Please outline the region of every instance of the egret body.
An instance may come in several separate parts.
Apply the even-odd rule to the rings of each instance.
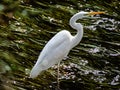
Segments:
[[[58,33],[46,44],[38,58],[37,62],[36,63],[32,69],[30,74],[30,78],[34,78],[38,76],[43,70],[47,70],[47,69],[61,61],[63,58],[67,57],[67,56],[71,49],[77,45],[81,40],[83,36],[83,28],[82,24],[75,22],[79,19],[85,18],[84,17],[84,16],[89,14],[90,15],[101,14],[104,12],[80,12],[71,17],[70,21],[69,22],[70,26],[74,29],[77,30],[77,34],[74,36],[72,36],[70,32],[66,30],[63,30]]]

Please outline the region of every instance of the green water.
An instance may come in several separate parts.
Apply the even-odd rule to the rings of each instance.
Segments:
[[[58,32],[64,29],[69,30],[73,36],[77,32],[68,25],[71,16],[80,11],[103,11],[107,12],[103,15],[97,15],[93,17],[95,19],[86,19],[77,21],[82,23],[84,27],[84,35],[82,40],[79,45],[72,49],[68,56],[69,57],[67,60],[63,60],[60,65],[60,88],[63,90],[120,90],[120,18],[119,13],[120,2],[116,0],[112,0],[108,2],[106,1],[92,1],[66,0],[35,0],[36,1],[24,0],[21,1],[17,0],[16,1],[10,0],[2,0],[0,4],[0,90],[57,90],[57,67],[56,65],[47,70],[40,75],[34,79],[29,79],[29,73],[36,61],[40,52],[49,39],[50,39]]]

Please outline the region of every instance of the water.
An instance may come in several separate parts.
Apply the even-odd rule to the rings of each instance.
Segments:
[[[8,12],[6,17],[8,20],[4,19],[5,15],[4,13],[4,9],[1,9],[2,14],[0,14],[0,24],[1,22],[0,29],[0,69],[0,88],[4,90],[10,90],[8,89],[15,90],[55,90],[57,87],[57,67],[56,65],[44,72],[35,79],[29,79],[29,73],[31,69],[35,63],[39,54],[39,53],[47,42],[52,37],[58,32],[64,29],[69,30],[73,35],[77,32],[68,25],[70,17],[74,14],[80,11],[105,11],[107,14],[98,16],[91,17],[95,19],[86,19],[78,21],[84,25],[84,35],[82,40],[80,44],[73,49],[71,51],[68,56],[68,60],[63,60],[60,65],[60,88],[63,90],[107,90],[119,90],[120,88],[120,47],[120,30],[119,26],[120,26],[119,12],[113,12],[114,8],[111,0],[111,4],[107,2],[111,9],[108,8],[99,1],[99,3],[94,1],[95,2],[81,1],[51,1],[24,1],[14,4],[17,2],[7,2],[3,0],[3,2],[0,6],[5,6],[4,2],[5,3],[9,3],[9,6],[17,8],[18,9],[11,8],[11,12]],[[115,1],[116,8],[118,7],[119,1]],[[10,14],[13,13],[15,14]]]

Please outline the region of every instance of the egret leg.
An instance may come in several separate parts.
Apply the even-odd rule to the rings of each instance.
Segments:
[[[57,90],[60,90],[60,86],[59,75],[59,70],[60,62],[59,60],[57,67]]]

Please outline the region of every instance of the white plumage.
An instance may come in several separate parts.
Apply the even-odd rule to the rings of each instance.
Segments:
[[[83,36],[83,27],[80,23],[76,23],[77,20],[83,18],[85,14],[86,15],[88,14],[92,15],[97,14],[101,14],[104,12],[80,12],[76,14],[71,18],[69,24],[70,22],[70,25],[72,28],[77,30],[77,34],[74,36],[71,35],[69,31],[65,30],[63,30],[58,33],[46,44],[38,58],[37,62],[36,63],[32,69],[30,74],[30,78],[34,78],[38,76],[40,72],[43,72],[41,71],[46,70],[55,64],[56,64],[61,61],[65,56],[66,58],[71,49],[77,45],[81,40]]]

